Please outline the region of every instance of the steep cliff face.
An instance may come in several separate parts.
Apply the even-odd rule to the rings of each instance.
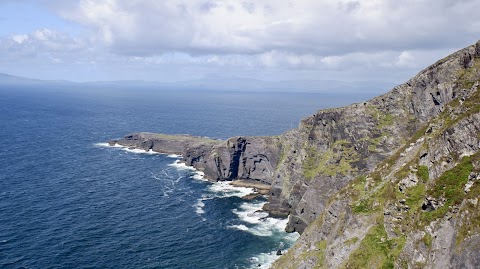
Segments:
[[[210,180],[228,180],[243,179],[271,185],[265,208],[272,216],[289,216],[288,231],[297,231],[303,234],[294,247],[274,264],[274,268],[321,268],[325,267],[368,268],[480,268],[480,214],[478,198],[480,194],[480,95],[478,91],[480,75],[480,42],[438,61],[407,82],[396,87],[386,94],[365,102],[335,109],[322,110],[301,121],[299,127],[276,137],[236,137],[223,141],[187,136],[172,136],[143,133],[131,135],[111,143],[161,152],[181,154],[185,162],[203,171]]]
[[[480,95],[478,91],[480,75],[480,42],[436,63],[406,83],[386,94],[365,103],[365,107],[374,104],[379,119],[390,113],[394,118],[389,124],[366,116],[370,113],[356,105],[340,109],[344,118],[351,108],[361,113],[361,125],[342,124],[342,128],[352,130],[353,139],[343,133],[339,139],[347,140],[358,151],[348,170],[337,170],[334,176],[316,174],[312,179],[321,181],[337,179],[338,189],[329,189],[330,195],[318,196],[323,190],[314,186],[307,187],[302,198],[293,207],[293,217],[309,224],[299,240],[291,250],[274,264],[273,268],[438,268],[480,268],[480,217],[478,200],[480,193],[479,179],[480,165]],[[321,134],[329,124],[338,124],[339,120],[334,119],[318,125],[316,118],[332,117],[329,110],[307,119],[307,126]],[[328,155],[338,147],[338,138],[325,149],[325,141],[329,141],[329,136],[315,135],[316,150]],[[308,211],[302,208],[315,200],[317,205],[307,208],[316,214],[314,219],[304,215]],[[374,142],[376,127],[383,137],[378,144]],[[341,178],[354,178],[347,185]],[[350,156],[345,150],[339,155]],[[330,129],[334,137],[338,131]],[[376,149],[365,151],[365,146]],[[362,140],[366,140],[367,145],[362,146]],[[316,142],[323,137],[323,142]]]
[[[439,115],[452,100],[461,100],[477,89],[470,85],[465,85],[463,74],[468,70],[473,70],[479,53],[480,45],[478,44],[457,52],[429,67],[407,82],[396,87],[390,92],[366,102],[336,109],[322,110],[302,121],[299,128],[280,136],[285,153],[284,161],[277,170],[271,192],[270,207],[276,208],[282,207],[292,215],[288,230],[301,231],[322,213],[330,196],[358,176],[372,171],[375,166],[394,153],[431,119]]]
[[[278,137],[234,137],[224,141],[186,135],[170,135],[150,133],[135,133],[126,136],[122,139],[109,141],[110,145],[119,144],[128,147],[170,154],[175,154],[182,155],[184,162],[188,165],[193,166],[199,170],[204,172],[207,178],[214,181],[225,180],[248,180],[270,185],[277,164],[280,149]]]

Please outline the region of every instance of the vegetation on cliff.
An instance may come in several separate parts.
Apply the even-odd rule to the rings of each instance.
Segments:
[[[308,225],[298,242],[274,264],[275,268],[478,268],[480,264],[480,156],[480,94],[478,90],[480,82],[480,42],[437,62],[406,83],[397,87],[390,93],[365,103],[366,109],[360,108],[365,114],[367,128],[357,128],[357,135],[339,139],[336,132],[330,132],[331,141],[329,146],[317,143],[325,133],[311,137],[309,143],[319,145],[308,149],[303,167],[305,179],[311,185],[334,178],[346,177],[347,169],[354,178],[338,190],[330,192],[319,215]],[[339,162],[336,168],[326,166],[336,155],[354,156],[348,166]],[[362,153],[362,147],[375,156],[370,167],[358,165],[361,161],[370,158]],[[339,144],[353,145],[355,152],[337,151]],[[323,127],[331,123],[322,120],[326,112],[319,112],[315,122],[321,122]],[[390,138],[397,141],[390,150],[384,149]],[[387,108],[384,104],[387,99],[397,100],[396,104]],[[334,125],[342,121],[340,117],[333,120]],[[311,121],[310,131],[317,128]],[[398,127],[402,128],[407,132],[398,132]],[[368,130],[367,135],[362,136],[363,130]],[[358,105],[351,106],[358,110]]]

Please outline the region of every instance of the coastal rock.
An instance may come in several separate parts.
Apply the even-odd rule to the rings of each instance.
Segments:
[[[209,180],[244,180],[245,184],[263,184],[263,191],[268,192],[268,203],[262,208],[272,216],[289,217],[287,231],[302,233],[300,239],[273,264],[273,268],[381,268],[480,268],[480,210],[478,200],[480,188],[476,181],[480,172],[480,101],[480,41],[433,64],[405,83],[393,88],[390,92],[365,102],[339,108],[322,110],[302,120],[297,128],[275,137],[236,137],[223,141],[181,135],[174,136],[145,133],[133,134],[109,143],[167,153],[181,154],[186,165],[191,165],[204,172]]]
[[[109,141],[110,145],[118,144],[123,146],[168,154],[182,155],[182,161],[189,165],[205,173],[206,178],[213,181],[234,180],[244,180],[244,185],[249,182],[249,186],[265,189],[265,185],[271,185],[273,175],[278,161],[279,149],[276,145],[278,138],[270,137],[237,137],[231,138],[225,141],[187,135],[173,135],[149,133],[138,133],[130,134],[121,139]]]
[[[362,156],[361,150],[359,161],[365,163],[363,171],[358,165],[357,176],[345,186],[333,191],[324,204],[319,203],[320,199],[312,198],[318,209],[324,208],[314,221],[309,224],[296,244],[274,264],[272,268],[379,268],[383,267],[406,268],[480,268],[480,216],[478,198],[480,191],[473,179],[480,169],[480,95],[478,91],[480,75],[479,42],[437,62],[406,83],[396,87],[388,93],[363,104],[367,105],[391,99],[397,100],[388,104],[384,102],[376,119],[395,110],[392,124],[385,119],[376,123],[385,139],[374,139],[368,146],[379,159],[372,161],[371,156]],[[374,137],[375,129],[344,124],[343,128],[357,129],[353,133],[370,132],[366,139],[358,135],[357,141],[345,139],[354,144],[356,149],[362,149],[359,142]],[[337,124],[342,120],[332,119],[319,124],[309,123],[311,131]],[[308,213],[299,202],[294,207],[292,220],[296,214]],[[308,182],[306,193],[318,186],[317,182]],[[330,137],[327,135],[311,136],[314,141]],[[382,146],[390,138],[396,138],[389,146]],[[338,225],[342,229],[332,229],[332,223]],[[331,153],[332,145],[322,152]],[[321,146],[329,143],[324,142],[316,148],[322,150]],[[354,105],[339,110],[352,109]],[[332,130],[332,137],[339,132]],[[324,175],[323,181],[330,179]],[[336,205],[344,205],[339,210]]]

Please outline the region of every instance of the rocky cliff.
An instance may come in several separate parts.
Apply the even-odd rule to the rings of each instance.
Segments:
[[[480,42],[453,54],[432,65],[407,82],[380,96],[366,102],[335,109],[322,110],[301,121],[298,128],[276,137],[236,137],[223,142],[186,136],[169,136],[143,133],[131,135],[113,143],[170,153],[182,154],[186,163],[200,169],[212,180],[245,179],[270,184],[269,201],[264,208],[274,216],[291,216],[286,230],[299,232],[303,234],[294,246],[274,264],[273,268],[320,268],[324,267],[371,268],[480,268],[480,213],[478,199],[480,192],[480,156],[480,99],[478,91],[480,75]]]
[[[182,156],[182,160],[189,166],[193,166],[204,173],[207,178],[214,181],[231,180],[238,180],[251,181],[255,183],[271,184],[273,175],[277,164],[280,153],[280,141],[278,137],[237,137],[231,138],[225,141],[187,135],[172,135],[149,133],[135,133],[128,135],[121,139],[109,141],[110,145],[119,144],[128,147],[169,154],[177,154]]]

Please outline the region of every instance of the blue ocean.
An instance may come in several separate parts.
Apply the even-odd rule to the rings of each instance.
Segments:
[[[298,234],[288,234],[283,231],[287,220],[267,218],[265,213],[259,212],[265,200],[261,198],[251,201],[241,199],[249,189],[233,188],[223,183],[210,183],[201,178],[195,170],[178,163],[178,156],[145,153],[105,146],[106,141],[134,132],[143,131],[173,134],[189,134],[221,139],[239,135],[275,135],[297,126],[301,118],[313,114],[317,109],[340,106],[369,99],[368,95],[351,94],[236,92],[154,89],[137,89],[133,87],[85,86],[72,87],[46,86],[0,87],[0,268],[266,268],[276,257],[276,250],[286,250],[298,238]]]

